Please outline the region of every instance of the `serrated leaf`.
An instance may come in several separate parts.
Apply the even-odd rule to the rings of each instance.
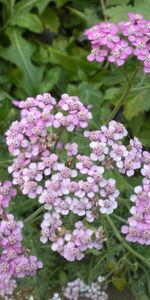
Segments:
[[[117,23],[121,20],[127,20],[128,18],[127,14],[130,12],[143,14],[145,18],[148,18],[148,20],[150,16],[149,9],[149,0],[144,0],[142,1],[136,0],[134,4],[134,6],[129,5],[125,5],[125,2],[120,3],[121,5],[114,6],[110,8],[107,8],[106,11],[107,14],[113,22]]]
[[[122,76],[119,74],[114,74],[116,75],[111,76],[113,75],[107,75],[102,77],[102,83],[107,86],[114,86],[116,84],[122,83],[120,82],[123,80],[123,76]]]
[[[43,68],[34,66],[32,63],[31,58],[32,55],[35,50],[35,46],[23,38],[19,29],[9,28],[6,32],[11,42],[10,46],[6,48],[0,47],[0,57],[16,65],[22,72],[22,78],[21,87],[25,90],[28,95],[30,94],[34,94],[36,91],[43,74]]]
[[[43,24],[49,29],[50,29],[50,31],[57,33],[59,28],[60,24],[59,18],[55,11],[49,8],[47,8],[43,14],[42,17]]]
[[[101,103],[102,105],[103,100],[103,96],[101,92],[102,91],[100,91],[92,84],[86,82],[82,82],[79,87],[80,91],[80,95],[82,102],[84,98],[85,104],[92,104],[96,106],[100,107]]]
[[[135,117],[128,121],[128,125],[129,125],[132,131],[132,135],[135,136],[139,136],[140,133],[142,129],[145,124],[145,118],[144,114],[140,114],[137,119],[137,117]]]
[[[149,0],[145,0],[139,1],[140,0],[135,0],[134,3],[134,7],[133,11],[136,13],[138,13],[143,14],[145,18],[149,19],[150,18],[149,5],[150,4]]]
[[[93,104],[93,109],[97,109],[95,108],[99,107],[99,109],[103,101],[103,96],[101,92],[92,84],[87,82],[83,82],[77,87],[75,86],[70,84],[68,87],[68,90],[67,90],[69,94],[73,94],[78,96],[85,105],[92,104]]]
[[[137,91],[135,95],[132,99],[131,97],[125,104],[125,111],[124,113],[127,119],[130,119],[145,111],[148,111],[150,108],[150,101],[149,94],[150,90],[145,90],[141,91]]]
[[[127,14],[129,13],[127,12],[130,12],[132,8],[131,5],[127,6],[124,3],[123,5],[119,5],[111,7],[112,8],[107,8],[106,11],[107,16],[109,16],[110,20],[111,20],[116,23],[117,23],[121,20],[126,21],[128,18]]]
[[[53,68],[47,72],[45,79],[44,77],[43,79],[39,86],[39,93],[42,93],[50,91],[59,80],[61,75],[61,69],[59,67],[55,67]]]
[[[112,100],[118,93],[120,90],[120,89],[116,87],[112,87],[112,88],[107,89],[105,94],[104,99],[108,100]]]
[[[11,25],[18,25],[20,27],[27,28],[27,29],[36,33],[40,33],[43,29],[43,27],[41,21],[38,16],[32,13],[25,12],[23,14],[21,13],[19,14],[15,14],[11,20]]]
[[[150,145],[150,123],[148,122],[146,122],[141,130],[138,136],[144,146],[149,147]]]

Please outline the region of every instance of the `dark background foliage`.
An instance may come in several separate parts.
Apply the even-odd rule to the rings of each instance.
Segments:
[[[84,30],[89,27],[106,18],[115,22],[127,19],[127,12],[143,13],[146,19],[150,19],[149,6],[150,0],[109,0],[105,1],[93,0],[23,0],[19,1],[11,0],[0,0],[0,175],[2,180],[8,178],[6,170],[11,160],[7,153],[4,134],[11,122],[19,117],[19,113],[12,103],[12,99],[21,99],[45,92],[51,92],[53,96],[59,99],[61,93],[67,92],[71,95],[78,95],[84,104],[93,104],[92,110],[94,118],[90,126],[95,129],[105,123],[111,111],[126,87],[126,75],[130,78],[137,62],[132,58],[126,63],[124,69],[115,68],[108,64],[90,63],[86,60],[90,47],[84,35]],[[150,279],[148,267],[125,249],[123,243],[118,242],[106,219],[102,216],[100,222],[105,228],[107,239],[105,247],[101,252],[91,251],[82,262],[68,263],[58,255],[52,252],[49,245],[43,245],[39,243],[39,236],[41,215],[34,220],[26,225],[24,231],[26,245],[43,260],[45,267],[32,279],[26,279],[19,282],[19,289],[22,294],[17,297],[23,298],[25,293],[35,290],[37,299],[47,299],[47,295],[52,291],[66,284],[68,280],[78,277],[90,282],[98,275],[106,275],[108,283],[122,291],[128,286],[139,300],[150,300]],[[130,92],[116,118],[127,126],[130,135],[139,137],[146,149],[150,146],[150,124],[149,120],[150,100],[149,94],[150,80],[140,69]],[[28,199],[19,193],[11,208],[18,218],[25,219],[38,208],[37,202]],[[134,181],[129,182],[120,175],[116,174],[119,186],[124,196],[120,201],[120,205],[116,214],[126,219],[128,215],[130,204],[128,200]],[[149,260],[149,249],[141,246],[133,245],[134,249]],[[123,221],[114,215],[113,219],[119,231]],[[84,145],[82,138],[80,143]]]

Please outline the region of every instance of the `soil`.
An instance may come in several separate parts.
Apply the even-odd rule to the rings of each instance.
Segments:
[[[119,291],[112,287],[109,287],[108,291],[109,299],[112,300],[136,300],[134,296],[133,295],[130,290]]]

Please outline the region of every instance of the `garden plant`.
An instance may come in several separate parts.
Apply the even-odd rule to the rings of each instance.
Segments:
[[[125,299],[150,300],[150,151],[149,94],[150,52],[150,29],[149,0],[141,1],[103,0],[99,1],[35,0],[0,0],[1,27],[0,60],[0,181],[0,299],[11,300],[23,299],[38,300],[85,299],[102,300]]]

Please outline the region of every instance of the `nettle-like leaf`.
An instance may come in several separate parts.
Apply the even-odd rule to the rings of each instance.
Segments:
[[[108,88],[106,91],[104,98],[106,100],[111,100],[115,98],[118,94],[120,91],[121,90],[117,87],[110,87],[112,88]]]
[[[0,48],[0,57],[16,65],[22,72],[22,81],[20,82],[21,86],[21,87],[28,95],[36,93],[36,91],[40,82],[42,78],[43,72],[43,68],[34,66],[31,60],[32,55],[35,50],[35,46],[34,45],[30,43],[22,37],[22,32],[18,29],[13,28],[9,28],[6,32],[10,40],[11,44],[7,48],[1,47]]]
[[[147,147],[149,147],[150,145],[150,127],[149,120],[148,118],[146,123],[146,118],[145,121],[146,125],[144,125],[142,130],[141,131],[139,135],[139,139],[141,140],[143,145]]]
[[[121,20],[127,20],[128,17],[127,16],[128,13],[131,12],[143,14],[145,18],[149,19],[150,15],[148,8],[149,6],[149,0],[144,0],[142,1],[136,0],[134,4],[134,6],[128,5],[127,6],[123,0],[120,4],[121,5],[113,6],[111,7],[106,9],[106,12],[108,16],[112,21],[117,23]]]
[[[124,113],[127,119],[130,119],[136,116],[141,113],[148,111],[150,108],[150,102],[149,93],[150,89],[144,89],[146,90],[138,91],[138,89],[136,93],[132,98],[130,97],[128,101],[125,102],[125,111]]]

